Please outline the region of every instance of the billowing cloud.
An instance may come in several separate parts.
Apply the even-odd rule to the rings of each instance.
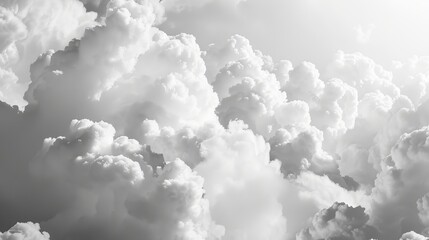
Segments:
[[[205,197],[209,200],[213,218],[218,223],[226,227],[225,239],[283,239],[286,232],[286,220],[282,214],[282,206],[279,201],[283,179],[279,170],[280,166],[278,162],[269,162],[269,146],[261,136],[256,136],[241,122],[231,122],[227,130],[218,135],[203,142],[201,147],[202,155],[205,160],[194,169],[205,179],[204,187],[207,191]]]
[[[403,228],[405,229],[415,225],[417,231],[422,228],[419,218],[424,211],[424,199],[418,200],[429,191],[426,181],[427,147],[428,129],[425,127],[402,135],[391,151],[391,155],[383,162],[383,170],[378,174],[373,191],[374,210],[375,222],[384,228],[389,228],[394,234],[394,230],[399,231]],[[418,215],[416,202],[419,200],[419,210],[422,211]]]
[[[218,239],[235,240],[256,239],[425,239],[429,234],[429,187],[427,183],[429,57],[419,56],[397,59],[390,65],[360,45],[356,48],[341,45],[331,61],[313,62],[304,54],[315,46],[323,46],[320,34],[309,37],[303,33],[309,26],[299,21],[301,8],[317,20],[316,1],[302,1],[297,5],[273,0],[263,4],[257,0],[218,1],[166,0],[96,0],[44,1],[8,0],[0,3],[0,221],[0,239],[149,239]],[[242,18],[243,29],[251,25],[255,34],[263,33],[263,25],[253,24],[268,6],[299,6],[296,14],[288,11],[302,40],[312,38],[312,46],[296,45],[303,55],[298,59],[287,54],[281,58],[264,47],[268,41],[278,41],[277,34],[266,34],[263,46],[253,35],[240,35],[242,31],[231,31],[236,23],[223,24],[232,19]],[[198,24],[219,34],[207,45],[196,27],[183,33],[180,24],[196,15],[201,14]],[[383,25],[376,20],[377,31],[365,45],[369,49],[383,31]],[[367,40],[370,31],[360,28],[361,40]],[[294,41],[284,41],[278,50],[290,48]],[[354,28],[347,28],[355,42]],[[335,35],[332,30],[323,31],[323,35]],[[370,26],[366,21],[351,26]],[[214,25],[204,25],[211,18]],[[246,18],[253,11],[252,19]]]
[[[0,232],[0,239],[5,240],[48,240],[50,239],[50,235],[46,232],[42,231],[40,231],[40,225],[36,223],[28,222],[26,223],[18,223],[16,224],[7,231],[3,233]]]
[[[413,231],[405,233],[404,233],[400,239],[401,240],[425,240],[428,238],[424,236],[417,233]]]
[[[159,16],[160,6],[156,1],[145,1],[138,3],[131,1],[112,1],[108,6],[105,24],[86,31],[82,39],[72,41],[63,51],[48,52],[38,58],[31,68],[32,80],[30,87],[25,96],[30,103],[45,112],[44,117],[68,109],[62,115],[64,122],[70,121],[75,115],[108,120],[116,124],[118,129],[129,134],[146,119],[156,120],[161,126],[170,126],[177,129],[186,126],[201,126],[209,122],[217,122],[214,110],[219,100],[204,76],[205,66],[201,56],[201,52],[193,36],[185,34],[174,36],[168,36],[153,26]],[[75,105],[87,106],[84,108],[68,107],[71,99]],[[62,99],[53,104],[52,98]],[[100,39],[110,39],[104,42]]]
[[[50,49],[58,50],[66,46],[68,42],[74,38],[80,38],[87,27],[91,27],[95,25],[94,19],[96,17],[94,13],[87,13],[83,5],[78,0],[66,1],[3,1],[0,4],[0,12],[1,16],[0,27],[1,32],[0,37],[0,85],[2,88],[0,92],[0,100],[11,105],[17,105],[23,108],[27,103],[22,99],[25,91],[30,81],[29,68],[30,64],[35,61],[38,55]]]
[[[151,159],[146,158],[146,149],[135,140],[123,136],[115,138],[115,129],[111,125],[104,122],[95,123],[88,120],[73,120],[70,126],[70,132],[66,137],[50,138],[45,140],[43,148],[32,164],[34,174],[54,182],[57,189],[56,193],[68,197],[63,207],[56,215],[42,223],[54,238],[65,239],[77,237],[81,239],[116,239],[122,237],[128,239],[138,239],[142,236],[151,239],[217,239],[222,236],[224,231],[223,227],[215,225],[211,220],[208,202],[204,197],[203,178],[199,176],[182,161],[177,159],[165,165],[163,169],[154,169],[149,165]]]
[[[419,213],[419,217],[422,222],[425,226],[429,226],[429,194],[425,194],[425,195],[418,199],[417,202],[417,206]]]
[[[373,60],[360,53],[349,54],[339,51],[336,55],[334,62],[331,67],[330,71],[330,75],[342,79],[351,86],[355,87],[360,94],[364,95],[371,92],[378,91],[391,98],[399,97],[400,92],[397,86],[392,83],[392,73],[386,70],[380,65],[376,64]]]
[[[322,149],[323,133],[316,128],[311,128],[302,132],[294,131],[288,131],[285,129],[279,129],[274,137],[270,139],[271,146],[272,148],[270,154],[272,159],[279,159],[282,163],[282,169],[285,175],[293,174],[297,174],[304,170],[310,169],[315,172],[324,173],[331,171],[335,171],[335,166],[336,164],[331,156]]]
[[[379,235],[376,229],[367,223],[370,217],[364,212],[364,208],[360,207],[353,208],[343,203],[335,203],[330,208],[324,209],[317,213],[313,218],[310,226],[297,234],[297,239],[301,240],[310,239],[348,239],[352,240],[363,239],[373,239],[378,237]]]

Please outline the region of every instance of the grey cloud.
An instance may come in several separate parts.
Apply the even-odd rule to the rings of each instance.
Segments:
[[[362,239],[372,239],[380,237],[377,229],[367,224],[369,217],[364,211],[364,208],[358,207],[354,208],[342,203],[334,203],[331,208],[320,210],[313,218],[310,226],[297,234],[297,239],[355,239],[353,240]]]

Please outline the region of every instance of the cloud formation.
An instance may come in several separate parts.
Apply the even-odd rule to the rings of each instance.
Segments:
[[[42,232],[41,233],[39,224],[30,222],[26,222],[28,223],[18,223],[16,224],[7,231],[3,233],[0,232],[0,238],[3,240],[48,240],[50,239],[50,235],[46,232]]]
[[[217,226],[211,221],[208,201],[204,198],[203,179],[194,172],[182,161],[178,159],[166,164],[163,169],[154,169],[149,165],[151,159],[144,157],[146,149],[135,140],[122,136],[115,138],[115,129],[111,125],[104,122],[95,123],[85,119],[72,121],[69,134],[65,137],[51,138],[45,139],[43,148],[32,164],[34,173],[42,178],[47,178],[56,184],[62,195],[67,195],[68,199],[63,209],[42,224],[55,238],[64,239],[72,238],[87,239],[115,239],[123,237],[127,239],[138,239],[142,236],[152,239],[217,239],[225,232],[221,226]]]
[[[243,35],[233,34],[227,38],[205,46],[192,32],[172,34],[164,27],[177,17],[206,12],[210,8],[231,15],[249,12],[255,1],[114,0],[26,1],[8,0],[0,3],[0,210],[0,239],[142,239],[224,240],[298,239],[426,239],[429,235],[429,186],[427,182],[429,128],[428,89],[429,57],[416,56],[387,65],[379,63],[369,55],[352,51],[337,51],[329,63],[319,67],[309,61],[292,61],[268,55]],[[363,40],[368,40],[367,31],[360,29]]]
[[[27,104],[22,98],[25,91],[30,81],[29,68],[32,62],[42,53],[50,49],[58,50],[64,48],[71,39],[81,37],[86,28],[96,25],[95,20],[96,14],[91,12],[87,12],[83,5],[77,0],[67,1],[3,1],[0,4],[0,13],[2,17],[0,23],[1,36],[0,45],[0,71],[1,79],[0,84],[1,88],[0,95],[0,100],[11,105],[17,105],[22,108]]]
[[[297,239],[355,239],[373,239],[378,237],[378,231],[373,227],[366,224],[370,217],[364,213],[364,209],[360,207],[353,208],[343,203],[334,203],[334,205],[327,209],[323,209],[314,216],[311,222],[311,226],[303,230],[297,234]]]

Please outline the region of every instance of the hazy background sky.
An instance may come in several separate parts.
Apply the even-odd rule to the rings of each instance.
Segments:
[[[295,63],[303,61],[309,61],[315,63],[322,71],[326,64],[332,60],[336,51],[341,50],[348,52],[360,51],[384,66],[389,67],[393,60],[405,60],[414,55],[429,55],[429,2],[422,0],[347,0],[272,0],[268,1],[258,0],[241,1],[237,6],[227,1],[211,1],[202,6],[188,7],[182,12],[167,12],[167,21],[160,28],[171,34],[177,34],[183,32],[193,34],[203,49],[210,43],[217,43],[234,34],[241,34],[250,40],[253,46],[277,60],[288,59]],[[173,0],[164,0],[168,2]]]

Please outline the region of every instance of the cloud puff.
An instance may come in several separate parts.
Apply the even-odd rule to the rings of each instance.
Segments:
[[[311,120],[308,111],[308,105],[302,101],[287,101],[286,92],[282,91],[282,87],[286,82],[289,76],[288,73],[292,65],[287,61],[283,61],[276,63],[268,56],[264,56],[260,51],[254,50],[247,39],[238,35],[234,35],[224,43],[210,46],[204,58],[207,65],[207,73],[209,81],[213,83],[213,88],[220,98],[221,102],[217,109],[220,122],[225,126],[232,120],[239,119],[243,120],[254,131],[268,138],[280,127],[289,125],[294,126],[299,125],[304,126],[309,124]]]
[[[428,239],[424,236],[417,233],[413,231],[409,231],[411,232],[404,233],[400,239],[401,240],[425,240]]]
[[[218,239],[224,232],[223,228],[214,224],[211,219],[208,202],[204,197],[203,184],[204,180],[193,171],[182,161],[178,159],[166,164],[163,169],[153,169],[149,164],[150,159],[146,159],[146,149],[135,140],[122,137],[114,138],[115,130],[111,125],[104,122],[95,123],[88,120],[74,120],[71,124],[69,134],[65,137],[52,138],[46,139],[43,148],[33,163],[33,172],[41,178],[46,178],[56,183],[56,194],[69,196],[57,214],[41,224],[56,238],[63,239],[74,237],[81,239],[116,239],[120,237],[128,239],[137,239],[143,235],[150,239],[156,239],[160,237],[164,239]]]
[[[417,208],[419,212],[419,217],[422,222],[425,226],[429,226],[429,194],[427,193],[422,197],[417,200]]]
[[[26,37],[27,33],[27,29],[23,22],[8,9],[2,6],[1,5],[0,10],[0,11],[2,15],[1,28],[2,32],[0,36],[1,41],[0,44],[0,50],[2,51],[6,48],[13,42],[20,40]]]
[[[356,207],[360,206],[369,207],[369,203],[370,198],[366,195],[365,191],[357,190],[347,190],[338,184],[333,182],[328,176],[321,176],[308,171],[304,171],[295,178],[285,182],[283,191],[282,200],[284,215],[288,221],[288,226],[287,239],[295,239],[297,233],[308,226],[308,220],[312,218],[314,214],[323,209],[331,207],[334,202],[343,202],[350,206]]]
[[[161,155],[165,162],[169,162],[174,160],[177,158],[183,159],[189,166],[194,167],[203,160],[200,150],[201,143],[205,140],[224,130],[218,125],[208,125],[201,129],[196,130],[188,127],[177,130],[171,127],[160,127],[156,121],[152,120],[144,120],[141,125],[142,134],[141,141],[150,146],[152,151]]]
[[[176,129],[187,126],[198,127],[210,122],[217,122],[214,110],[218,103],[218,99],[205,77],[205,66],[201,56],[201,52],[193,36],[185,34],[170,37],[153,26],[157,20],[159,4],[155,1],[145,1],[138,3],[131,1],[112,1],[108,6],[105,24],[86,31],[82,39],[73,41],[62,51],[44,53],[31,67],[32,81],[25,96],[32,106],[44,112],[43,116],[48,118],[52,114],[62,111],[63,124],[78,115],[96,119],[104,119],[115,124],[118,130],[135,137],[134,130],[146,119],[156,120],[161,126],[169,126]],[[60,99],[53,105],[49,99]],[[86,106],[83,108],[71,107],[70,103],[74,106]],[[110,39],[104,42],[100,39]]]
[[[336,55],[335,59],[329,70],[329,77],[336,77],[341,79],[353,87],[357,89],[358,93],[363,96],[368,93],[378,91],[391,98],[395,98],[399,96],[400,92],[399,88],[392,83],[392,73],[386,70],[380,65],[376,64],[373,60],[360,53],[347,54],[339,50]]]
[[[113,102],[120,109],[130,105],[129,120],[139,123],[147,118],[155,120],[162,126],[170,126],[174,128],[180,128],[186,126],[197,127],[210,122],[216,122],[216,118],[214,110],[218,104],[218,98],[209,84],[204,74],[206,69],[204,62],[201,57],[201,52],[195,38],[191,35],[183,34],[174,37],[170,37],[159,31],[154,37],[155,42],[147,52],[139,57],[135,70],[129,82],[124,81],[124,85],[119,83],[117,89],[112,92],[113,98],[117,101],[118,96],[122,96],[124,92],[127,92],[128,98],[120,98],[119,102]],[[130,87],[136,90],[129,93]],[[106,94],[106,100],[107,102],[110,96]]]
[[[337,181],[340,177],[334,157],[323,149],[335,150],[336,139],[354,126],[355,120],[358,115],[358,97],[357,90],[340,79],[321,80],[320,75],[314,64],[304,62],[295,67],[288,61],[281,61],[276,63],[268,56],[264,56],[259,50],[254,50],[247,39],[238,35],[234,35],[225,42],[217,45],[211,45],[204,58],[207,63],[207,75],[221,101],[216,110],[220,122],[224,127],[232,120],[238,119],[242,120],[256,133],[260,134],[271,143],[271,159],[279,159],[282,163],[282,170],[285,175],[296,174],[305,169],[322,174],[328,173],[336,175]]]
[[[26,222],[28,223],[18,223],[16,224],[7,231],[3,233],[0,232],[0,239],[5,240],[48,240],[50,239],[50,235],[46,232],[42,232],[40,231],[40,227],[38,223]]]
[[[261,136],[256,136],[241,122],[231,122],[227,130],[201,143],[202,156],[205,160],[194,169],[205,179],[204,187],[206,192],[205,197],[209,200],[211,212],[214,220],[226,228],[225,239],[283,239],[286,232],[286,220],[282,214],[282,207],[279,201],[281,185],[283,181],[278,162],[269,162],[269,146]]]
[[[76,40],[72,41],[64,51],[60,51],[55,54],[50,52],[40,57],[32,66],[32,80],[29,89],[26,93],[26,99],[31,105],[43,100],[44,95],[36,93],[43,84],[45,89],[43,91],[46,95],[55,88],[57,95],[61,88],[68,87],[70,91],[73,83],[76,93],[81,90],[84,97],[92,99],[99,99],[102,93],[111,88],[115,81],[123,74],[130,72],[133,68],[139,55],[148,48],[150,35],[150,29],[156,17],[154,13],[152,5],[148,3],[141,5],[131,1],[124,2],[120,1],[113,1],[109,6],[108,13],[105,26],[98,26],[92,29],[86,31],[84,36],[80,41]],[[82,71],[86,71],[82,77],[74,80],[68,79],[69,71],[78,74]],[[111,41],[101,41],[104,45],[99,44],[100,40],[107,38]],[[68,69],[72,65],[77,65],[72,69]],[[84,81],[91,76],[91,81]],[[56,71],[63,74],[57,74],[52,71]],[[80,81],[77,87],[75,81]],[[60,78],[59,82],[56,78]]]
[[[357,42],[363,44],[367,43],[370,39],[373,32],[376,27],[375,24],[370,24],[366,26],[359,25],[355,28],[356,38]]]
[[[297,239],[368,239],[377,238],[379,235],[376,229],[367,223],[370,217],[364,212],[364,208],[360,207],[353,208],[343,203],[334,203],[330,208],[321,210],[313,218],[310,226],[297,234]]]
[[[382,231],[386,228],[390,229],[394,233],[393,229],[401,230],[401,227],[406,229],[413,225],[416,228],[420,228],[416,203],[418,199],[429,191],[426,181],[427,157],[427,145],[428,131],[427,126],[409,133],[406,133],[402,135],[391,151],[391,155],[383,163],[383,170],[378,174],[373,191],[373,206],[375,222],[382,227]],[[420,202],[420,210],[423,210],[424,202]]]
[[[324,132],[325,141],[324,147],[330,149],[334,148],[335,144],[335,139],[344,134],[349,129],[353,128],[355,124],[355,120],[358,115],[358,92],[354,87],[349,85],[346,81],[338,78],[333,78],[325,80],[320,80],[320,74],[314,64],[307,62],[303,62],[289,71],[289,79],[284,85],[283,90],[287,93],[289,100],[298,100],[306,102],[309,106],[311,120],[311,124]]]
[[[394,65],[393,73],[393,80],[397,86],[401,87],[401,93],[407,95],[414,104],[416,106],[424,102],[428,99],[428,90],[429,58],[426,56],[413,56],[413,57],[402,62],[396,61]]]
[[[279,129],[274,137],[269,140],[272,148],[270,154],[270,159],[279,159],[282,163],[282,172],[286,175],[292,174],[293,175],[297,175],[304,170],[310,170],[321,174],[335,171],[336,167],[336,164],[332,157],[322,149],[323,133],[315,127],[300,132],[295,130],[289,131],[285,129]]]
[[[1,36],[0,34],[0,70],[2,90],[0,92],[0,100],[8,103],[11,105],[19,105],[22,110],[26,103],[23,99],[24,93],[30,81],[30,77],[28,73],[28,69],[31,63],[36,59],[38,55],[50,49],[58,50],[64,47],[71,39],[81,37],[85,28],[94,26],[95,13],[87,13],[82,4],[78,1],[38,1],[3,1],[0,5],[0,13],[2,16],[0,23]]]
[[[242,60],[226,67],[231,69],[226,70],[229,74],[233,75],[233,79],[229,79],[225,80],[226,87],[224,91],[229,93],[222,100],[217,110],[218,115],[222,124],[225,125],[231,120],[238,119],[242,119],[256,132],[268,137],[277,129],[282,126],[291,125],[304,125],[309,124],[310,118],[308,115],[308,106],[303,102],[298,101],[292,102],[287,102],[285,92],[280,91],[280,86],[274,75],[260,69],[261,66],[246,60]],[[214,88],[222,99],[223,94],[221,89],[217,88],[217,83],[223,81],[220,77],[214,82]]]
[[[43,149],[36,158],[34,163],[35,172],[43,177],[48,177],[50,176],[64,178],[68,180],[86,183],[90,185],[99,183],[126,182],[133,184],[143,179],[143,174],[138,163],[130,159],[119,153],[123,149],[115,149],[119,145],[128,145],[126,150],[140,151],[141,147],[138,143],[122,138],[118,139],[114,139],[115,132],[114,127],[104,122],[94,123],[88,120],[73,120],[70,127],[70,135],[66,137],[52,138],[45,139]],[[142,156],[135,155],[134,158],[141,158]],[[122,154],[130,155],[131,153],[126,152]],[[70,167],[70,161],[73,161]],[[117,153],[114,155],[110,154]]]

